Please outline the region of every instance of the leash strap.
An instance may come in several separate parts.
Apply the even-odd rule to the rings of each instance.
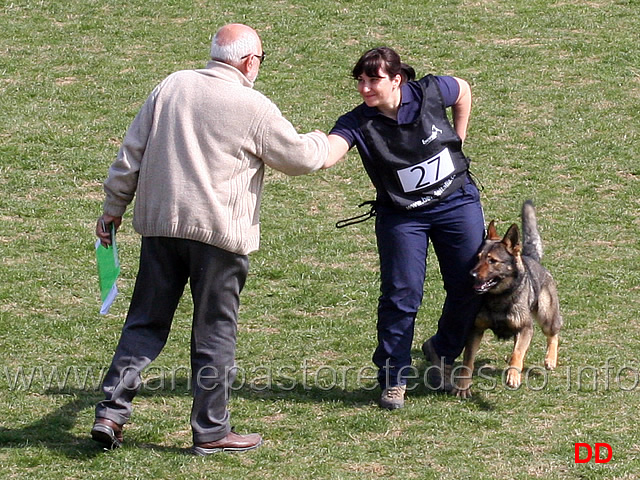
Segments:
[[[366,201],[357,206],[360,208],[368,204],[370,207],[369,211],[363,214],[353,217],[347,219],[341,220],[336,223],[336,228],[340,229],[344,227],[361,223],[371,218],[376,216],[376,201]]]
[[[480,192],[484,191],[484,186],[481,181],[479,177],[473,172],[472,173],[471,169],[468,170],[469,176]]]

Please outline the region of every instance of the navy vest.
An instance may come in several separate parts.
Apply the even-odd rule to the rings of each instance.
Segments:
[[[422,91],[423,97],[420,114],[413,123],[402,125],[384,116],[364,117],[359,108],[357,113],[364,139],[372,157],[363,161],[364,167],[377,191],[380,200],[387,196],[396,207],[411,210],[423,208],[438,201],[457,190],[465,183],[468,169],[469,161],[462,152],[462,142],[448,119],[440,90],[434,78],[430,74],[418,81]]]

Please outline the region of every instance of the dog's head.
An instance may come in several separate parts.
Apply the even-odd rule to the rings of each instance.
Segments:
[[[517,263],[520,259],[521,248],[519,231],[517,225],[513,223],[502,239],[498,234],[493,220],[488,226],[487,237],[478,255],[478,260],[471,273],[474,279],[474,290],[479,294],[489,293],[498,294],[510,290],[517,276]]]

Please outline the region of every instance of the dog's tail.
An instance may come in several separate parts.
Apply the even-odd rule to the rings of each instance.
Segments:
[[[539,262],[541,261],[543,254],[543,247],[541,238],[538,229],[535,208],[531,200],[528,200],[523,203],[522,212],[523,247],[522,254],[530,257]]]

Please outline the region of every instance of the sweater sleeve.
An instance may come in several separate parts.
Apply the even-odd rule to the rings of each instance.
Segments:
[[[133,199],[136,191],[139,172],[152,124],[155,99],[159,87],[156,87],[139,111],[129,128],[126,134],[115,161],[111,165],[108,172],[108,176],[104,183],[105,199],[103,206],[104,213],[115,216],[122,216],[126,209]]]
[[[329,144],[327,136],[323,133],[316,131],[304,134],[299,134],[294,127],[281,113],[275,104],[271,104],[261,122],[260,129],[263,133],[262,138],[262,159],[265,164],[290,176],[304,175],[318,170],[324,165],[329,153]]]

